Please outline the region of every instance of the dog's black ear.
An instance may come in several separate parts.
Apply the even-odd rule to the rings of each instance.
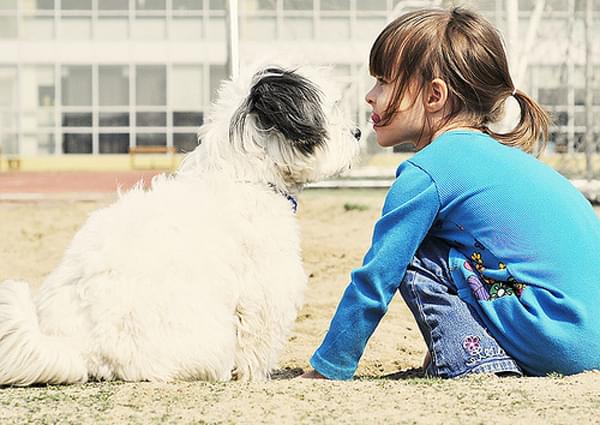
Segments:
[[[277,131],[294,144],[295,148],[306,154],[312,154],[315,148],[323,143],[327,136],[325,116],[322,109],[322,94],[315,85],[305,78],[295,72],[278,68],[268,68],[256,74],[248,100],[248,111],[256,115],[259,128],[266,131],[273,130]]]

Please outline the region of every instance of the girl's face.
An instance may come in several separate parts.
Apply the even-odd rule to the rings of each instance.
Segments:
[[[424,147],[424,140],[429,140],[425,124],[425,110],[416,84],[412,85],[406,92],[401,102],[399,110],[388,124],[384,126],[378,125],[381,120],[389,102],[393,88],[392,84],[381,79],[377,78],[376,82],[365,98],[366,102],[372,107],[372,113],[371,117],[378,144],[383,147],[390,147],[405,143],[410,143],[418,149]]]

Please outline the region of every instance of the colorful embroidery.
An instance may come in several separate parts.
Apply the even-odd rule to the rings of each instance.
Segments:
[[[473,252],[470,258],[473,263],[469,261],[464,261],[464,268],[471,273],[474,267],[478,274],[470,274],[465,278],[474,295],[475,299],[484,301],[493,300],[507,296],[515,295],[519,298],[527,285],[517,281],[513,277],[509,275],[507,281],[497,281],[492,278],[483,275],[485,270],[484,260],[480,252]],[[505,270],[508,268],[504,262],[498,262],[498,270]]]
[[[476,275],[470,275],[467,279],[467,283],[468,283],[474,295],[477,300],[482,300],[486,301],[490,299],[490,295],[486,287]]]
[[[496,282],[491,286],[490,291],[490,299],[495,299],[510,295],[514,295],[514,291],[512,287],[507,284],[503,282]]]
[[[469,354],[473,356],[479,354],[482,350],[481,344],[480,341],[480,337],[475,335],[469,335],[463,339],[463,347]]]

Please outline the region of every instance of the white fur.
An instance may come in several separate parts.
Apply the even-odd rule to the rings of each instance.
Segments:
[[[266,379],[275,366],[302,302],[306,279],[302,266],[297,223],[289,202],[281,193],[296,193],[307,182],[330,176],[348,167],[359,146],[349,133],[351,128],[333,102],[338,95],[321,84],[324,94],[321,105],[327,118],[329,138],[312,156],[304,157],[276,132],[258,130],[250,113],[242,136],[229,140],[229,122],[249,92],[250,77],[223,86],[218,101],[201,132],[201,145],[187,156],[176,175],[155,177],[149,190],[137,187],[120,196],[114,204],[93,213],[75,236],[58,267],[46,278],[38,294],[32,298],[27,282],[6,281],[0,285],[0,385],[28,385],[36,383],[81,383],[89,379],[138,381]]]

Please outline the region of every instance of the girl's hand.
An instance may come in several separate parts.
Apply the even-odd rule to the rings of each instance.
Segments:
[[[299,378],[312,379],[328,379],[313,369],[302,374]]]

